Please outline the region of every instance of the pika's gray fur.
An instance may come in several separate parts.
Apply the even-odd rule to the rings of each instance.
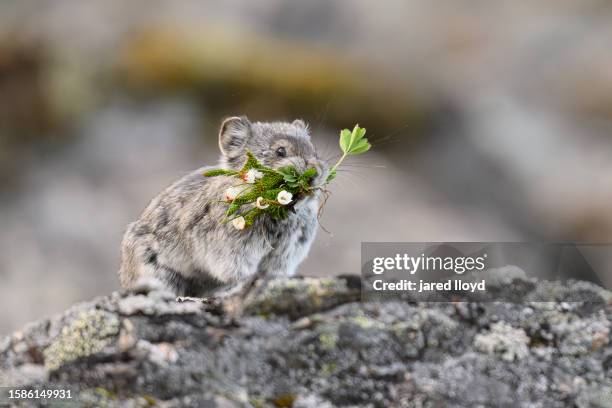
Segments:
[[[223,176],[206,178],[202,173],[211,167],[203,167],[178,180],[151,201],[137,221],[129,224],[122,243],[122,258],[119,276],[123,287],[132,289],[141,278],[156,279],[178,296],[205,296],[223,288],[237,287],[261,273],[267,276],[292,276],[301,262],[305,259],[316,234],[319,193],[301,199],[295,203],[289,217],[283,220],[273,219],[266,214],[258,218],[250,228],[238,231],[229,223],[223,223],[226,206],[220,203],[227,188],[236,184],[236,178]],[[266,123],[258,122],[252,123],[245,117],[230,117],[222,123],[219,134],[220,159],[217,167],[240,169],[246,160],[246,150],[250,151],[265,165],[274,168],[291,165],[302,171],[309,167],[316,167],[318,174],[314,182],[317,186],[327,177],[328,167],[317,155],[304,121]],[[283,147],[286,154],[283,158]]]

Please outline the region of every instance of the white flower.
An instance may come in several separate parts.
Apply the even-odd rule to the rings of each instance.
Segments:
[[[251,184],[255,183],[256,180],[263,177],[263,173],[255,169],[250,169],[243,175],[243,179],[246,183]]]
[[[225,197],[227,201],[232,201],[244,190],[244,186],[232,186],[225,191]]]
[[[259,209],[265,209],[269,207],[269,204],[264,204],[263,202],[264,198],[260,196],[260,197],[257,198],[256,203],[256,207]]]
[[[232,225],[235,226],[233,227],[239,230],[243,230],[245,227],[246,222],[245,221],[244,217],[240,216],[236,218],[235,217],[232,221]]]
[[[286,191],[287,190],[283,190],[279,192],[277,196],[277,200],[281,205],[285,205],[289,204],[292,200],[292,195],[291,193]]]

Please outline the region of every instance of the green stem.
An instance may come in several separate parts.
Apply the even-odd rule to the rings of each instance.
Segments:
[[[342,156],[335,165],[331,168],[329,173],[331,174],[335,172],[337,168],[348,155],[347,153],[344,153]]]
[[[336,163],[329,171],[329,175],[333,174],[343,161],[348,155],[347,153],[343,153],[343,154],[340,158]],[[313,190],[321,188],[327,184],[328,184],[328,179],[326,179],[321,185],[315,186],[309,190]]]

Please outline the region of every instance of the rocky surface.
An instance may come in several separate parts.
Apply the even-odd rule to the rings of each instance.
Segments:
[[[570,288],[589,293],[590,303],[539,302],[493,303],[417,303],[401,302],[369,303],[360,301],[359,281],[355,276],[324,279],[297,279],[273,281],[247,302],[244,316],[236,321],[226,317],[218,305],[193,301],[177,302],[170,294],[145,288],[138,293],[117,293],[77,305],[59,316],[32,324],[0,341],[0,385],[21,387],[47,384],[78,389],[79,406],[103,406],[304,407],[361,406],[435,407],[446,406],[612,407],[612,347],[609,340],[612,317],[612,294],[592,284],[577,282],[566,284],[545,282],[522,291],[526,300],[532,291],[544,290],[563,295]],[[511,290],[521,282],[514,281],[499,290]]]

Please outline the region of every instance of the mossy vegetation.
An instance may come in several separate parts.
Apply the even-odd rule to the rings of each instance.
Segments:
[[[326,185],[336,177],[337,169],[348,156],[361,154],[366,152],[372,147],[365,136],[366,129],[356,125],[353,130],[343,129],[340,133],[339,145],[343,153],[339,160],[332,167],[326,179],[318,185],[312,184],[317,174],[317,170],[312,167],[300,172],[293,166],[287,166],[275,169],[264,166],[250,151],[246,151],[247,159],[241,170],[221,169],[215,169],[204,172],[205,177],[229,176],[236,177],[244,182],[230,188],[226,193],[226,198],[229,205],[226,212],[227,220],[239,221],[233,225],[239,229],[251,226],[260,215],[267,214],[276,219],[283,219],[287,217],[291,208],[288,204],[293,205],[298,199],[315,194],[319,190],[324,190]]]

